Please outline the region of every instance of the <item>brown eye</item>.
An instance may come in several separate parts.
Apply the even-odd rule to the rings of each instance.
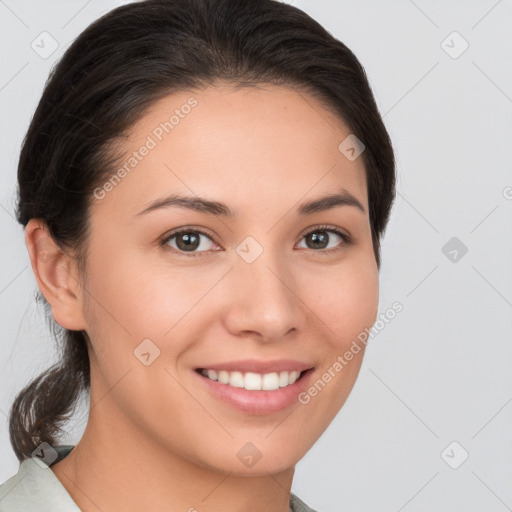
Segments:
[[[172,233],[161,241],[161,245],[170,247],[176,251],[186,253],[193,253],[191,254],[205,252],[212,249],[210,245],[216,246],[209,235],[200,230],[194,229],[181,229]],[[205,238],[208,241],[204,241]]]
[[[304,235],[303,239],[306,241],[306,248],[318,251],[334,252],[331,250],[335,251],[341,247],[351,242],[349,236],[335,229],[326,227],[318,227]]]

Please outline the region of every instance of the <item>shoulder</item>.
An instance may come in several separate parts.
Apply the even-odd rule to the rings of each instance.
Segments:
[[[50,468],[42,461],[30,458],[22,461],[19,468],[18,473],[0,485],[0,512],[81,512],[66,490]],[[56,447],[60,455],[70,451],[71,446]]]
[[[290,508],[291,512],[316,512],[316,511],[312,509],[307,505],[298,497],[295,494],[291,493],[290,496]]]

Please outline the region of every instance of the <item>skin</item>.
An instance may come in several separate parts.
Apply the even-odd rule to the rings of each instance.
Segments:
[[[371,239],[365,171],[362,157],[350,162],[337,147],[351,133],[348,127],[314,98],[294,89],[271,85],[235,90],[226,84],[171,95],[157,102],[134,127],[119,147],[129,153],[139,148],[156,127],[192,96],[199,103],[117,186],[92,204],[86,273],[81,282],[74,259],[59,250],[39,219],[32,219],[26,227],[26,240],[38,286],[51,305],[55,320],[63,327],[88,332],[91,367],[91,409],[84,435],[70,455],[50,468],[83,511],[190,511],[255,511],[287,512],[295,464],[305,455],[343,406],[357,378],[364,349],[307,405],[297,404],[276,413],[261,415],[243,413],[211,396],[206,386],[199,386],[193,370],[205,362],[216,363],[247,358],[264,359],[292,358],[310,363],[315,369],[310,382],[315,382],[350,346],[359,333],[375,323],[378,305],[378,272]],[[174,207],[164,208],[136,217],[151,201],[172,193],[181,193],[221,201],[240,213],[236,220]],[[360,201],[366,212],[347,205],[305,216],[294,213],[297,204],[333,193],[343,187]],[[208,230],[194,256],[180,250],[176,238],[163,247],[158,242],[176,228],[187,226]],[[354,241],[349,245],[331,231],[326,250],[307,242],[307,234],[323,223],[349,233]],[[250,265],[237,254],[236,247],[249,235],[263,247],[263,253]],[[132,352],[147,338],[159,348],[161,355],[145,367]],[[244,467],[236,453],[250,440],[263,455],[252,468]]]

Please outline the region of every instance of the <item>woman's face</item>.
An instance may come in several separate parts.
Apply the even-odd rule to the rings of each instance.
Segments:
[[[374,324],[378,303],[378,276],[369,221],[364,162],[341,144],[351,131],[312,97],[291,89],[271,85],[236,90],[227,86],[169,95],[153,106],[119,147],[126,151],[108,182],[96,189],[91,214],[84,301],[81,305],[91,345],[91,405],[96,403],[88,420],[108,425],[112,438],[154,446],[204,467],[242,474],[274,473],[293,466],[312,446],[340,410],[355,382],[365,350],[360,350],[341,370],[337,364],[360,333]],[[338,193],[358,200],[335,202],[302,208],[306,204]],[[283,372],[308,370],[292,385]],[[167,197],[187,196],[190,200],[165,204]],[[198,369],[211,369],[210,376],[230,383],[217,382],[200,373]],[[270,390],[247,390],[237,386],[258,387],[261,382]],[[178,228],[186,232],[171,237]]]

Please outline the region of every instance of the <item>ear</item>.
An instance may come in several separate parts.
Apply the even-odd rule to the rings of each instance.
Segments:
[[[40,219],[30,219],[25,228],[25,239],[29,253],[31,264],[39,289],[51,306],[54,319],[58,324],[67,329],[74,330],[85,330],[86,324],[83,314],[83,295],[78,280],[76,261],[61,250],[50,234],[44,221]]]

